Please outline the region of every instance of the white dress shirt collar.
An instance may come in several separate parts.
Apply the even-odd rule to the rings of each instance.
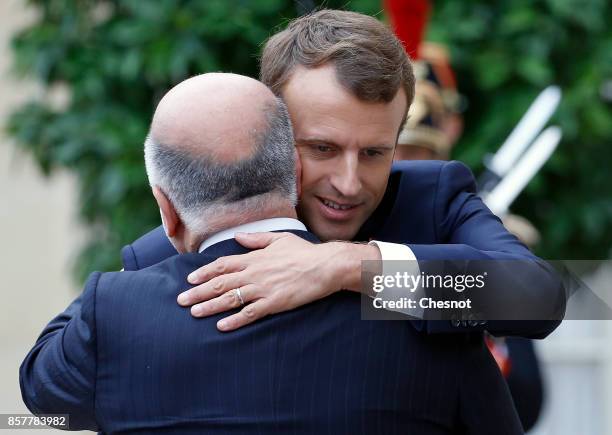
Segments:
[[[211,246],[222,241],[234,238],[237,232],[253,233],[258,232],[266,232],[284,230],[298,230],[307,231],[305,225],[297,219],[289,218],[271,218],[239,225],[216,233],[202,242],[198,250],[199,253]]]

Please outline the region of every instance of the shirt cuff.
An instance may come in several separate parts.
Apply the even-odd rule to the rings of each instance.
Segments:
[[[416,257],[413,252],[408,246],[401,244],[377,241],[373,240],[367,244],[376,246],[379,248],[383,262],[393,260],[404,260],[417,261]]]
[[[407,272],[414,276],[420,276],[420,269],[417,259],[412,250],[407,245],[373,240],[367,244],[377,246],[381,254],[382,262],[382,274],[392,276],[399,272]],[[404,288],[391,287],[386,289],[377,296],[384,300],[398,301],[403,298],[409,298],[418,301],[424,294],[423,288],[420,285],[411,291]],[[424,310],[418,305],[414,308],[387,308],[388,310],[406,314],[414,318],[421,319],[424,317]],[[399,265],[397,261],[406,262]]]

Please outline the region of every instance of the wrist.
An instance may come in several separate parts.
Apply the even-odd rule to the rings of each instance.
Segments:
[[[378,247],[373,245],[345,242],[331,242],[327,244],[333,245],[334,255],[332,259],[334,266],[334,277],[335,287],[358,292],[361,291],[362,271],[362,261],[381,261],[382,259],[380,251]]]

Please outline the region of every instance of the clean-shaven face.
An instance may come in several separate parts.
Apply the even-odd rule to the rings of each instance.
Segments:
[[[337,82],[334,66],[327,64],[312,70],[297,66],[281,92],[292,119],[296,143],[302,164],[301,195],[297,210],[301,218],[321,240],[351,240],[382,199],[386,188],[398,133],[406,108],[406,98],[403,90],[399,91],[390,103],[373,103],[360,101]]]

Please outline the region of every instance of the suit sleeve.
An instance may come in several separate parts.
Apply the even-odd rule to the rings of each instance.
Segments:
[[[565,311],[566,294],[561,280],[551,266],[534,255],[514,236],[507,231],[499,219],[489,210],[475,193],[476,186],[471,171],[464,165],[458,162],[447,162],[440,170],[434,203],[434,216],[437,240],[443,242],[438,244],[408,244],[421,265],[428,262],[434,263],[460,261],[469,261],[497,269],[507,280],[499,292],[481,292],[480,297],[489,299],[480,303],[490,306],[496,305],[501,309],[508,307],[529,308],[529,315],[518,320],[492,320],[484,324],[470,326],[467,322],[434,321],[421,323],[421,327],[429,332],[467,332],[471,330],[485,329],[495,335],[517,335],[532,338],[544,338],[557,327]]]
[[[94,407],[96,370],[95,295],[100,273],[93,273],[88,280],[84,292],[61,314],[55,318],[46,326],[20,367],[20,384],[23,401],[33,414],[69,414],[69,426],[71,430],[98,430]]]
[[[121,251],[121,257],[123,268],[123,270],[130,271],[140,270],[138,263],[136,255],[132,244],[124,246]]]
[[[168,258],[177,254],[177,252],[168,239],[162,226],[158,227],[142,236],[131,244],[125,246],[121,252],[121,256],[124,270],[129,271],[139,270],[156,264]]]

